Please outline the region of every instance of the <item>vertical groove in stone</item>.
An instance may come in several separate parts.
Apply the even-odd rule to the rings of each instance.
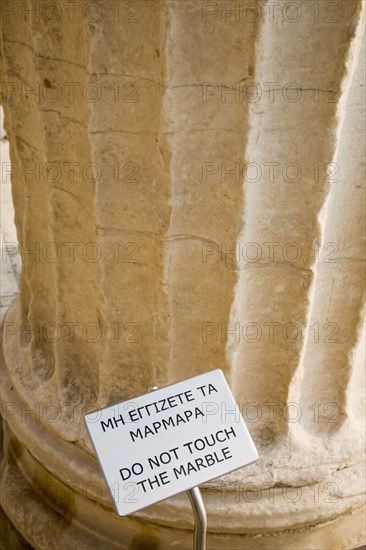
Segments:
[[[348,387],[353,370],[360,368],[355,362],[355,353],[362,325],[365,294],[365,226],[364,211],[365,189],[365,166],[363,137],[365,133],[365,102],[364,83],[365,37],[364,32],[365,10],[362,10],[347,62],[347,71],[343,85],[343,94],[338,111],[338,142],[330,178],[331,188],[324,210],[322,229],[319,245],[319,253],[315,270],[314,291],[308,323],[312,333],[308,336],[303,358],[304,368],[301,386],[300,404],[305,413],[302,417],[302,424],[313,433],[333,432],[339,430],[348,417],[347,403]],[[318,422],[311,422],[315,406],[318,411]]]
[[[349,440],[353,435],[356,446],[358,441],[363,441],[365,430],[365,402],[366,398],[365,391],[366,383],[365,361],[366,339],[366,317],[364,311],[362,324],[360,322],[357,338],[357,344],[354,349],[352,354],[353,362],[353,368],[351,374],[349,383],[346,390],[347,408],[347,413],[348,417],[352,423],[352,430],[349,430],[348,434]]]
[[[11,142],[12,174],[13,197],[15,204],[17,227],[22,263],[20,307],[19,316],[16,320],[16,328],[20,343],[21,355],[16,365],[17,371],[22,371],[21,384],[27,387],[26,395],[29,401],[34,401],[33,386],[39,384],[46,399],[48,382],[52,379],[55,370],[53,344],[47,334],[47,327],[55,321],[54,309],[55,291],[52,265],[44,259],[45,248],[50,241],[49,222],[47,203],[47,184],[42,172],[45,160],[43,148],[43,129],[37,106],[40,94],[35,63],[36,53],[33,48],[31,22],[29,15],[25,15],[20,21],[11,16],[3,22],[3,49],[4,65],[7,69],[6,79],[10,83],[4,88],[11,90],[10,96],[4,98],[4,107],[6,115],[6,126]],[[17,117],[12,117],[12,109],[15,103],[18,109]],[[23,124],[23,120],[28,120],[28,125]]]
[[[105,302],[108,350],[101,369],[101,386],[100,401],[102,405],[126,399],[144,391],[154,384],[165,383],[169,342],[167,337],[168,317],[163,287],[163,237],[169,222],[169,180],[165,166],[165,152],[160,142],[161,93],[160,82],[162,60],[165,54],[161,49],[161,34],[164,30],[164,17],[160,20],[164,8],[161,3],[141,1],[136,16],[126,18],[126,11],[122,11],[116,20],[111,10],[103,9],[104,17],[94,26],[92,43],[91,70],[104,95],[94,106],[89,128],[93,158],[100,167],[101,174],[96,191],[96,202],[98,206],[98,237],[103,249],[103,291]]]
[[[100,323],[97,307],[98,301],[98,268],[95,257],[94,181],[90,168],[91,159],[86,125],[89,117],[89,111],[85,91],[88,80],[86,68],[89,44],[81,9],[75,11],[75,19],[67,26],[63,25],[62,20],[48,21],[38,17],[32,18],[32,33],[34,49],[38,52],[34,60],[37,80],[42,91],[38,107],[42,128],[40,133],[43,137],[42,149],[44,157],[42,167],[44,182],[44,197],[47,201],[44,208],[50,219],[50,246],[47,250],[46,265],[55,272],[56,288],[56,302],[52,304],[56,324],[54,345],[56,362],[56,377],[63,415],[60,426],[66,439],[78,439],[83,431],[82,414],[85,409],[95,408],[99,376],[98,353],[99,342],[95,340],[95,333]],[[73,83],[72,92],[66,83]],[[71,42],[75,47],[69,48]]]
[[[170,25],[166,46],[167,68],[165,99],[166,137],[171,156],[170,163],[172,193],[171,202],[172,212],[167,244],[167,260],[166,275],[171,315],[171,331],[170,380],[175,381],[190,376],[215,368],[221,368],[228,373],[229,366],[226,356],[226,331],[229,327],[229,313],[235,279],[233,252],[235,247],[242,200],[240,173],[243,169],[243,154],[247,132],[247,105],[240,96],[240,86],[250,80],[253,72],[253,44],[257,25],[245,20],[232,24],[219,18],[204,18],[202,4],[194,1],[168,2]]]
[[[242,243],[256,243],[261,254],[257,261],[246,263],[238,281],[233,309],[246,332],[237,345],[234,366],[233,387],[244,402],[254,402],[262,412],[266,404],[273,403],[277,410],[269,426],[266,413],[253,426],[253,433],[259,445],[267,446],[279,440],[277,436],[287,434],[288,422],[281,412],[288,400],[289,388],[297,370],[306,331],[312,278],[312,247],[320,232],[318,217],[330,186],[324,179],[325,173],[323,166],[334,158],[336,144],[335,101],[327,90],[340,87],[344,71],[343,64],[354,28],[359,2],[343,4],[342,16],[330,26],[303,10],[301,20],[287,25],[285,33],[280,30],[284,23],[280,15],[264,23],[257,53],[256,80],[262,84],[273,82],[272,91],[262,95],[260,101],[253,104],[250,115],[251,129],[247,151],[247,161],[259,166],[261,178],[253,182],[253,174],[247,174],[245,185],[245,220],[240,239]],[[296,96],[289,92],[288,83],[295,83]],[[321,178],[317,182],[313,171],[318,165]]]
[[[171,152],[168,137],[166,133],[167,126],[166,101],[168,58],[167,44],[171,30],[171,20],[169,14],[169,5],[165,1],[160,3],[160,56],[161,60],[160,73],[160,101],[158,147],[160,174],[161,180],[165,182],[165,190],[160,201],[164,204],[165,213],[164,217],[159,214],[159,219],[164,220],[162,227],[162,240],[160,244],[160,280],[158,280],[158,287],[155,316],[154,315],[155,324],[153,352],[153,365],[155,365],[155,376],[154,385],[166,385],[169,381],[172,347],[171,306],[169,291],[169,273],[170,269],[168,236],[170,232],[172,210],[171,203],[172,197]]]

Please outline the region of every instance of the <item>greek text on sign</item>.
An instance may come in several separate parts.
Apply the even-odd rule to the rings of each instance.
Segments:
[[[118,514],[124,516],[251,463],[258,458],[256,449],[221,370],[217,369],[84,416],[86,424]]]

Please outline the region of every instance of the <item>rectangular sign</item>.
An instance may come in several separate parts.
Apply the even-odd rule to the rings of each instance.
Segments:
[[[256,461],[258,454],[222,371],[217,369],[86,415],[85,419],[88,430],[118,514],[124,516]]]

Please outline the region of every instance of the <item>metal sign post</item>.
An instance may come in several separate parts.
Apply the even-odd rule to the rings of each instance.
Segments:
[[[193,550],[206,550],[207,515],[201,493],[199,487],[194,487],[187,491],[188,496],[190,500],[194,516],[195,523],[194,532],[193,546]],[[149,392],[157,390],[158,386],[154,386],[148,390]]]
[[[206,550],[206,539],[207,521],[207,517],[205,508],[200,490],[198,487],[195,487],[188,491],[187,491],[192,507],[195,519],[194,540],[193,550]]]

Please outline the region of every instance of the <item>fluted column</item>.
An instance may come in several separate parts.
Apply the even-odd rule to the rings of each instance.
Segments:
[[[5,121],[10,143],[15,219],[23,264],[19,295],[5,318],[2,397],[5,434],[1,502],[6,515],[25,539],[37,549],[84,548],[191,548],[192,516],[188,499],[184,494],[122,519],[115,515],[82,421],[85,413],[145,392],[153,383],[160,386],[216,368],[223,369],[258,448],[259,462],[204,486],[209,523],[209,543],[211,549],[280,548],[352,548],[362,543],[363,407],[364,313],[364,162],[361,149],[364,136],[364,3],[359,0],[343,2],[213,2],[162,0],[106,1],[48,4],[29,0],[4,6],[1,35]]]

